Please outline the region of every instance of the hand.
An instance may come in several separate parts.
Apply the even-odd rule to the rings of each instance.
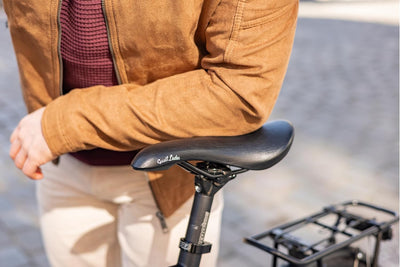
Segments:
[[[17,127],[13,132],[10,138],[11,145],[9,154],[17,168],[21,169],[25,175],[34,180],[42,179],[43,175],[41,171],[40,166],[54,159],[55,157],[50,150],[43,136],[41,128],[41,119],[45,108],[41,108],[30,114],[29,114],[22,119]]]

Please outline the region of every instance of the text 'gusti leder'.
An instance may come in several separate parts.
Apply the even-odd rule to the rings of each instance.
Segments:
[[[180,160],[180,157],[177,155],[173,156],[172,154],[168,156],[163,157],[165,158],[157,159],[157,164],[164,164],[162,163],[173,161]]]

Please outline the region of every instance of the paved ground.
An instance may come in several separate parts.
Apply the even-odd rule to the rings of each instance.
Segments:
[[[263,231],[275,225],[318,211],[322,206],[355,198],[385,206],[395,210],[399,209],[398,152],[399,49],[397,20],[371,20],[376,23],[341,20],[331,13],[317,12],[330,4],[340,5],[351,4],[376,5],[376,2],[355,0],[326,2],[307,1],[303,2],[292,58],[281,94],[271,119],[284,118],[292,121],[296,129],[296,137],[291,152],[279,165],[267,171],[251,173],[232,182],[225,189],[225,208],[223,220],[222,243],[219,267],[267,266],[268,256],[242,243],[242,237]],[[38,229],[34,193],[34,183],[24,178],[13,166],[8,156],[8,136],[24,113],[16,72],[16,68],[4,15],[0,13],[0,170],[0,267],[48,267]],[[398,231],[396,226],[395,240],[384,245],[381,257],[381,267],[399,267]],[[395,2],[382,0],[384,4],[391,3],[393,8],[398,6]],[[366,12],[358,21],[365,21],[368,16]]]

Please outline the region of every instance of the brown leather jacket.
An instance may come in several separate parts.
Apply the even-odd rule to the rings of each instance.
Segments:
[[[98,86],[77,90],[61,96],[62,66],[60,59],[60,41],[59,12],[61,0],[4,0],[4,5],[19,67],[24,99],[30,112],[46,105],[42,121],[43,134],[52,152],[57,155],[69,152],[99,147],[115,150],[133,150],[165,140],[197,136],[245,134],[258,128],[267,120],[277,98],[286,71],[295,32],[298,4],[298,0],[188,0],[184,1],[103,0],[103,6],[114,64],[120,85],[110,87]],[[193,193],[193,180],[184,172],[174,168],[168,171],[149,173],[150,183],[158,204],[164,215],[168,216]]]

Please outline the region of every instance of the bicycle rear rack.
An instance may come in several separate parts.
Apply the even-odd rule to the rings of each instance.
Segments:
[[[243,241],[265,251],[273,255],[272,266],[276,267],[278,258],[290,263],[293,266],[305,266],[314,263],[319,267],[323,267],[323,261],[327,256],[346,248],[350,248],[351,244],[368,236],[375,236],[376,240],[372,260],[371,266],[376,267],[378,260],[380,244],[381,240],[390,240],[392,237],[392,232],[391,225],[399,221],[399,217],[397,213],[377,206],[353,200],[336,205],[325,207],[322,211],[302,219],[281,225],[263,233],[249,237]],[[382,222],[376,217],[371,217],[371,213],[379,214],[379,217],[386,217]],[[356,253],[356,257],[360,260],[360,254]],[[369,218],[366,218],[365,213],[366,211]],[[322,236],[315,238],[317,234]],[[272,246],[267,245],[268,241]],[[311,236],[313,240],[308,240]]]

